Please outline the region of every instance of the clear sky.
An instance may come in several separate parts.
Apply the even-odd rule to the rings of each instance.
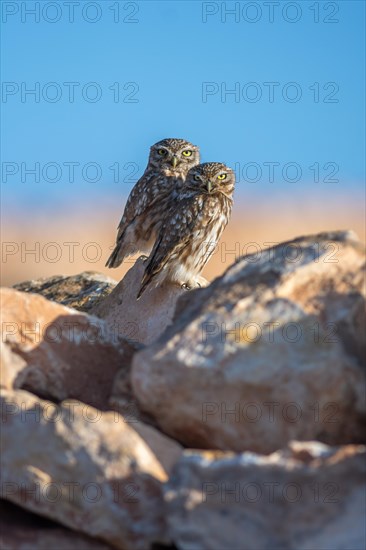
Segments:
[[[135,180],[145,169],[149,145],[165,137],[183,137],[201,146],[203,161],[223,161],[239,170],[237,197],[244,200],[247,193],[265,193],[267,200],[285,193],[320,196],[324,192],[333,194],[352,193],[362,201],[364,182],[365,117],[363,98],[365,74],[365,5],[363,1],[317,2],[312,1],[280,2],[121,1],[69,2],[59,1],[2,2],[2,111],[3,115],[2,182],[3,207],[18,212],[29,207],[53,210],[89,198],[96,202],[107,194],[116,202],[127,194]],[[39,182],[26,169],[34,168],[38,162]],[[26,94],[28,89],[36,89],[36,95]]]

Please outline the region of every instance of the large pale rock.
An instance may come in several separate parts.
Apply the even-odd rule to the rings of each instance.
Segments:
[[[162,508],[161,484],[167,477],[161,465],[136,431],[115,412],[104,413],[77,401],[65,401],[59,407],[50,402],[39,400],[27,392],[3,390],[2,405],[2,497],[29,510],[57,521],[64,525],[93,537],[97,537],[119,549],[144,550],[154,541],[165,541],[165,527]]]
[[[1,386],[7,388],[24,388],[43,397],[58,401],[67,398],[79,399],[96,407],[106,409],[112,389],[115,376],[120,369],[128,368],[136,347],[122,338],[117,330],[107,326],[102,320],[76,311],[45,299],[39,295],[3,288],[1,292],[2,314],[1,372]]]
[[[366,450],[364,446],[350,446],[331,448],[316,442],[299,443],[294,441],[289,449],[263,457],[249,452],[238,455],[217,452],[195,453],[186,452],[176,466],[165,491],[166,513],[169,535],[178,548],[184,550],[276,550],[342,550],[346,549],[361,550],[365,549],[365,496]]]
[[[131,377],[132,386],[141,408],[153,416],[163,431],[187,445],[194,447],[228,449],[237,451],[250,450],[267,453],[282,447],[291,439],[317,439],[330,444],[337,444],[364,441],[363,421],[365,417],[364,387],[365,377],[361,365],[365,302],[363,280],[365,257],[363,248],[353,235],[341,232],[301,238],[261,252],[260,256],[245,256],[207,288],[189,293],[178,304],[174,322],[156,343],[134,355]]]
[[[87,271],[76,275],[70,276],[59,275],[27,281],[14,285],[14,288],[20,291],[40,294],[50,300],[83,312],[89,312],[101,300],[108,295],[117,284],[116,280],[97,272]]]
[[[0,501],[0,548],[3,550],[48,550],[52,549],[63,550],[111,550],[111,546],[95,539],[86,536],[66,528],[48,519],[37,516],[22,509],[9,502],[4,501]]]
[[[145,344],[149,344],[158,338],[171,323],[178,298],[189,292],[174,284],[165,283],[157,287],[149,286],[138,301],[136,298],[144,272],[144,262],[140,257],[123,279],[109,295],[101,301],[91,310],[92,314],[104,319],[109,326],[118,326],[120,334],[131,340]],[[202,287],[207,286],[207,281],[200,276],[197,280]]]
[[[9,289],[2,289],[3,318],[3,342],[0,347],[1,357],[1,386],[8,389],[26,389],[38,395],[57,401],[69,398],[77,399],[104,410],[112,409],[122,414],[125,422],[131,424],[160,462],[167,473],[181,454],[181,446],[155,429],[144,424],[142,420],[152,423],[150,417],[141,413],[132,392],[129,379],[131,358],[137,346],[127,342],[101,320],[95,317],[85,315],[46,300],[40,296],[19,292]],[[117,398],[113,399],[114,386],[119,390]]]

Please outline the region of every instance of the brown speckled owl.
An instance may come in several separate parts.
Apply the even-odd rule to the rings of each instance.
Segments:
[[[115,247],[106,264],[110,268],[118,267],[126,257],[139,252],[149,254],[152,248],[164,214],[168,204],[174,203],[174,199],[179,193],[179,189],[183,184],[189,170],[199,163],[199,148],[184,139],[164,139],[151,147],[148,165],[143,175],[133,188],[128,198],[123,215],[118,227],[118,232]]]
[[[194,167],[189,171],[183,188],[178,199],[169,205],[166,215],[162,223],[153,249],[146,263],[145,271],[137,298],[141,296],[148,285],[154,280],[156,286],[165,280],[176,283],[187,289],[197,286],[196,279],[211,256],[229,219],[231,213],[235,180],[235,173],[223,163],[205,163]]]

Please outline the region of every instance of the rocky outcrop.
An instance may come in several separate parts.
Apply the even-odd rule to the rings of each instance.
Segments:
[[[364,441],[363,424],[365,409],[363,390],[365,375],[361,362],[364,328],[364,249],[352,234],[340,232],[301,238],[266,250],[258,258],[252,255],[243,257],[207,288],[189,293],[178,307],[174,323],[158,341],[135,355],[132,367],[132,387],[141,407],[153,416],[163,431],[188,446],[239,451],[247,450],[268,453],[284,446],[291,439],[315,439],[332,444]]]
[[[50,300],[75,309],[79,311],[88,312],[109,294],[117,284],[117,281],[100,273],[91,271],[87,271],[80,274],[69,276],[58,275],[50,277],[27,281],[14,285],[14,289],[24,292],[29,292],[39,294]]]
[[[0,546],[10,550],[41,550],[49,548],[145,550],[157,548],[255,550],[364,549],[364,526],[365,455],[363,423],[366,409],[364,397],[365,371],[363,362],[365,325],[364,248],[352,233],[338,232],[304,237],[240,259],[208,287],[188,292],[173,285],[147,289],[140,300],[135,301],[144,266],[141,258],[114,290],[97,275],[93,274],[28,282],[20,285],[24,291],[1,289],[2,312],[1,373],[2,452],[0,497],[5,500]],[[89,310],[87,314],[54,302],[58,301]]]
[[[366,462],[366,450],[364,446],[350,446],[333,448],[314,442],[303,443],[293,442],[287,449],[265,457],[251,453],[240,454],[213,452],[200,453],[186,452],[174,469],[171,479],[165,488],[165,512],[168,523],[169,535],[179,549],[212,550],[232,549],[251,550],[294,550],[324,549],[341,550],[345,549],[360,550],[365,549],[364,505]]]
[[[41,296],[21,292],[11,289],[1,289],[2,317],[2,339],[1,350],[2,364],[1,383],[3,388],[23,388],[43,397],[57,401],[68,398],[75,398],[102,409],[107,407],[116,374],[121,369],[128,369],[136,348],[98,318],[89,316],[45,299]]]
[[[104,319],[107,324],[112,327],[118,326],[120,334],[131,340],[145,344],[149,344],[158,338],[171,323],[178,298],[188,292],[175,284],[165,283],[158,287],[150,286],[137,302],[136,297],[140,287],[144,269],[144,263],[141,257],[128,272],[124,278],[108,296],[91,310],[92,314]],[[207,286],[207,281],[201,276],[198,280],[202,287]]]
[[[151,542],[165,540],[165,531],[162,504],[161,484],[167,477],[161,465],[131,425],[127,424],[121,416],[113,412],[105,413],[77,401],[67,401],[58,406],[46,401],[38,400],[26,391],[3,391],[2,400],[3,421],[2,428],[2,497],[29,510],[57,521],[66,526],[90,536],[100,538],[116,548],[146,550]]]

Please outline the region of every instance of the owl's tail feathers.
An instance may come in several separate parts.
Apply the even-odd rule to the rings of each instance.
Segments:
[[[121,265],[122,262],[124,258],[121,254],[121,248],[120,243],[117,243],[112,253],[109,257],[105,265],[107,267],[112,268],[116,268]]]
[[[120,266],[126,257],[130,256],[136,252],[136,248],[131,240],[131,236],[124,230],[122,231],[120,228],[117,238],[115,247],[112,253],[108,259],[105,265],[110,268],[116,268]]]
[[[137,299],[138,301],[146,289],[150,282],[152,278],[150,275],[145,274],[143,277],[139,292],[138,292],[136,300]]]

